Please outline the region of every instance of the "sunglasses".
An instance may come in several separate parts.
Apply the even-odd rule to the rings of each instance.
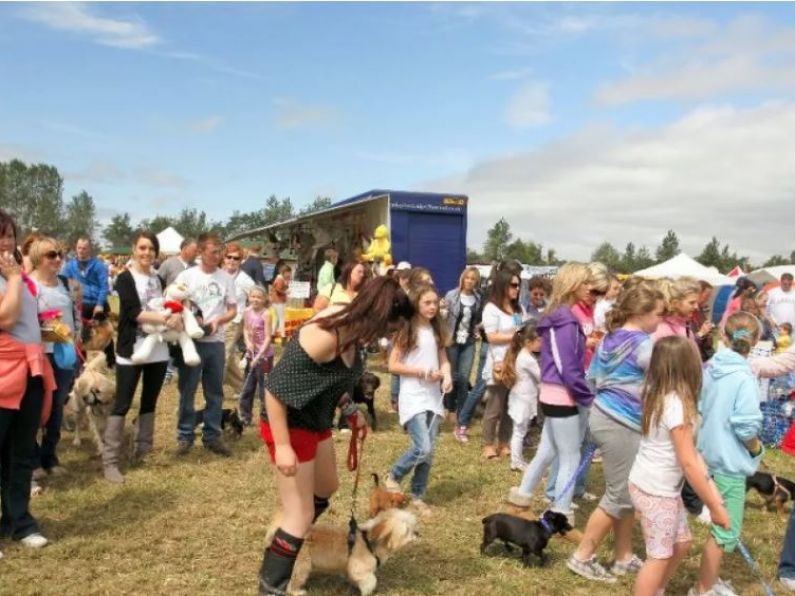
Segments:
[[[53,250],[51,251],[45,252],[43,256],[48,259],[53,260],[57,258],[62,259],[63,257],[63,252],[59,250]]]
[[[237,255],[226,255],[226,258],[234,260],[239,261],[241,260],[241,256]]]
[[[512,283],[511,282],[510,287],[516,289],[520,288],[520,283]]]
[[[592,289],[591,291],[590,289],[590,294],[593,296],[601,297],[606,295],[606,292]]]

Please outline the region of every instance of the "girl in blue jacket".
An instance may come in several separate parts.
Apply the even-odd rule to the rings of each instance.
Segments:
[[[699,406],[702,421],[698,439],[698,447],[720,492],[730,516],[731,528],[726,530],[713,524],[702,557],[699,580],[689,595],[734,593],[718,578],[723,552],[733,552],[741,535],[746,489],[746,477],[755,474],[764,449],[757,435],[761,432],[763,418],[759,404],[759,391],[756,378],[747,361],[747,356],[758,340],[761,330],[758,320],[751,314],[741,311],[728,317],[722,333],[723,342],[730,348],[721,350],[709,361],[704,374]]]

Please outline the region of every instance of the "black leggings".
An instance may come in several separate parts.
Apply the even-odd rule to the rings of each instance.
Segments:
[[[142,388],[139,413],[145,414],[154,412],[157,400],[163,384],[168,362],[165,361],[140,365],[132,365],[116,364],[116,381],[117,385],[115,401],[111,415],[116,416],[125,416],[130,409],[140,377],[143,376]]]

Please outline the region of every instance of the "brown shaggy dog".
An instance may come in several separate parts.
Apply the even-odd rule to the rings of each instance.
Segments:
[[[69,396],[68,404],[75,416],[75,431],[72,446],[79,447],[82,443],[80,435],[81,419],[87,415],[96,441],[98,452],[102,454],[104,432],[106,423],[112,407],[116,391],[115,375],[108,367],[105,354],[101,352],[92,356],[87,361],[80,375],[75,381]]]
[[[390,492],[381,488],[379,484],[379,478],[376,473],[372,473],[374,484],[370,495],[369,512],[370,518],[374,517],[380,512],[395,508],[401,508],[407,505],[408,501],[408,497],[402,493]]]

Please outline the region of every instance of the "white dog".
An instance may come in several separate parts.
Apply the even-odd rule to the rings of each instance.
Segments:
[[[184,330],[180,331],[166,327],[166,325],[144,324],[140,327],[147,334],[144,340],[134,351],[131,360],[135,365],[145,363],[156,346],[161,342],[178,343],[182,350],[183,360],[187,366],[198,366],[201,361],[193,340],[202,337],[204,333],[188,305],[189,298],[187,288],[183,285],[174,283],[167,287],[162,298],[157,298],[149,301],[148,307],[150,311],[155,311],[165,315],[181,312]]]
[[[80,375],[75,381],[69,396],[69,404],[75,416],[75,430],[72,445],[79,448],[82,443],[80,435],[80,429],[83,418],[87,415],[94,435],[99,455],[102,455],[104,433],[107,419],[111,412],[116,390],[115,376],[109,368],[104,353],[100,352],[87,361]]]

